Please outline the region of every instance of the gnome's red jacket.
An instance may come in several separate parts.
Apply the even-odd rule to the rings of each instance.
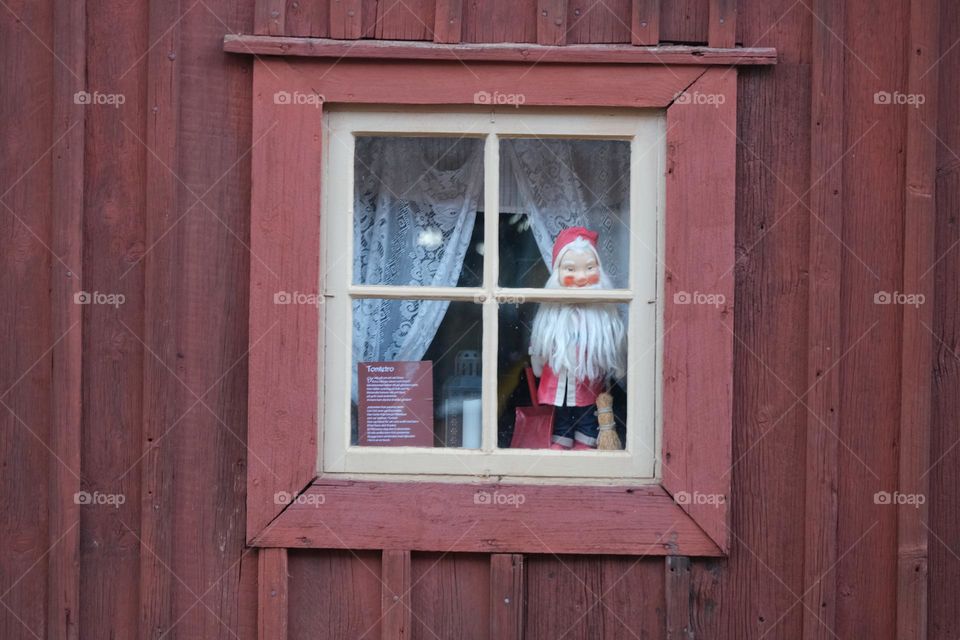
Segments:
[[[538,393],[538,401],[542,404],[557,406],[589,406],[595,404],[597,396],[604,391],[602,380],[583,380],[577,381],[571,372],[561,371],[559,375],[547,364],[543,362]],[[533,361],[534,371],[536,374],[540,363]]]

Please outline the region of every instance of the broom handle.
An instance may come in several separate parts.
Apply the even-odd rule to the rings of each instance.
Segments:
[[[539,407],[540,405],[538,400],[537,387],[532,367],[526,367],[525,372],[533,407]]]

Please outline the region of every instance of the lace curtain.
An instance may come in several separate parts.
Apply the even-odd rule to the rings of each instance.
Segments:
[[[355,162],[354,243],[355,251],[353,269],[355,283],[418,286],[457,286],[483,189],[483,143],[476,139],[358,137],[356,144]],[[420,361],[433,340],[449,305],[448,301],[361,299],[353,302],[353,351],[354,381],[358,361]]]
[[[603,267],[616,288],[628,287],[629,225],[629,143],[624,141],[604,141],[548,139],[512,139],[501,141],[502,181],[516,181],[515,210],[528,212],[531,228],[544,262],[549,270],[554,240],[562,229],[572,226],[584,226],[599,233],[598,250]]]
[[[359,137],[356,143],[353,270],[355,283],[421,286],[457,286],[483,194],[483,143],[476,139]],[[505,208],[526,212],[543,261],[549,267],[553,241],[561,229],[575,224],[600,232],[599,255],[615,287],[627,287],[629,229],[629,144],[625,142],[569,140],[509,139],[501,141],[501,199]],[[354,381],[358,361],[421,360],[433,340],[450,303],[443,301],[362,299],[353,301],[353,345]],[[476,286],[480,275],[468,274]]]

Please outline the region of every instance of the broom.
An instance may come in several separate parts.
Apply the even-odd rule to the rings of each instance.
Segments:
[[[598,450],[618,450],[622,449],[622,444],[615,427],[615,418],[613,412],[613,400],[612,395],[608,392],[603,392],[597,396],[596,404],[597,408],[596,414],[598,419],[599,427],[599,432],[597,444]]]

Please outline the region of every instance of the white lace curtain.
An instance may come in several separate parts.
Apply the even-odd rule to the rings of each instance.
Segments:
[[[514,210],[526,212],[529,216],[532,231],[545,264],[549,270],[554,240],[562,229],[572,226],[584,226],[599,233],[598,250],[603,267],[616,288],[626,288],[629,247],[629,175],[630,163],[628,142],[550,139],[510,139],[501,141],[500,148],[503,169],[501,179],[509,189],[511,180],[517,186],[511,199],[516,199]]]
[[[483,142],[473,139],[359,137],[356,144],[353,271],[355,283],[418,286],[457,286],[478,211],[483,205]],[[599,254],[615,286],[627,287],[629,146],[627,142],[514,139],[501,141],[501,200],[505,208],[528,213],[536,242],[548,269],[554,239],[561,229],[577,224],[600,232]],[[353,345],[354,381],[357,362],[422,359],[433,340],[450,303],[443,301],[366,299],[353,301]]]

